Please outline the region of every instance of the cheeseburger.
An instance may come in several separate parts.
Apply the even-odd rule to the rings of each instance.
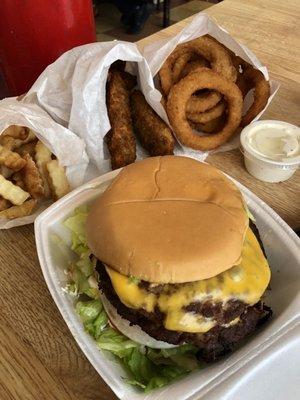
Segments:
[[[212,361],[232,350],[234,346],[254,330],[271,315],[271,310],[263,303],[262,299],[270,281],[270,270],[256,226],[249,216],[242,195],[235,185],[223,174],[212,166],[185,157],[166,156],[149,158],[124,168],[109,187],[94,203],[87,219],[87,242],[96,260],[102,302],[112,324],[129,338],[154,348],[165,348],[187,343],[193,344],[199,348],[199,354],[205,361]]]

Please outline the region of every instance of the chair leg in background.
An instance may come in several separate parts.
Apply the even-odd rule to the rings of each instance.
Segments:
[[[163,27],[168,27],[170,23],[170,0],[164,0],[163,3]]]

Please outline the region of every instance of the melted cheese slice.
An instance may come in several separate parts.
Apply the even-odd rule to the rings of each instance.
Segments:
[[[216,325],[216,321],[211,318],[206,318],[199,314],[185,311],[184,307],[194,302],[203,302],[207,300],[215,302],[222,302],[224,306],[230,300],[239,300],[251,305],[255,304],[261,297],[265,291],[270,281],[270,271],[268,263],[253,232],[248,228],[243,246],[240,264],[233,267],[215,277],[204,280],[175,285],[164,285],[163,291],[159,294],[153,294],[140,287],[133,280],[119,273],[108,267],[106,269],[110,277],[113,287],[123,304],[134,309],[142,308],[149,312],[153,312],[156,307],[166,315],[163,323],[166,329],[177,331],[191,332],[195,333],[206,332]]]

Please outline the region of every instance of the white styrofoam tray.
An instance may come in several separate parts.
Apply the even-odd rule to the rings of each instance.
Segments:
[[[95,342],[84,330],[81,322],[75,311],[73,299],[62,290],[66,283],[66,275],[64,274],[68,261],[73,255],[69,248],[70,240],[70,233],[63,225],[63,221],[74,212],[75,207],[90,203],[101,194],[119,172],[118,170],[97,178],[70,193],[41,214],[35,221],[35,234],[38,256],[45,280],[53,298],[72,334],[86,356],[97,371],[121,400],[166,400],[170,399],[185,400],[203,399],[208,400],[237,400],[242,398],[246,400],[294,400],[300,398],[300,333],[300,240],[287,224],[269,207],[242,185],[235,182],[242,192],[248,205],[256,220],[272,270],[271,289],[267,294],[266,303],[272,307],[274,315],[270,321],[245,341],[241,347],[233,353],[220,361],[193,373],[161,389],[145,394],[128,385],[121,377],[127,376],[121,366],[115,361],[107,358],[96,346]],[[52,238],[58,234],[66,243],[65,248],[58,247],[57,242]]]

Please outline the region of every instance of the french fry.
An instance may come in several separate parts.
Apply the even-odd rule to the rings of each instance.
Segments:
[[[52,154],[50,150],[40,141],[38,141],[35,147],[35,158],[36,164],[39,170],[39,171],[44,183],[44,186],[45,198],[49,198],[51,194],[50,189],[50,188],[47,177],[48,177],[47,164],[47,163],[51,161],[51,156]]]
[[[23,140],[27,138],[29,133],[29,128],[21,126],[15,125],[10,125],[2,134],[2,136],[9,136],[16,139],[20,139]]]
[[[3,165],[0,165],[0,175],[4,176],[6,179],[11,177],[14,173],[14,171],[8,168]]]
[[[26,216],[32,214],[33,211],[37,204],[37,200],[33,199],[31,199],[26,201],[21,205],[16,205],[9,208],[0,212],[0,218],[12,219]]]
[[[30,194],[6,179],[1,175],[0,176],[0,195],[4,198],[8,200],[15,205],[20,205],[24,203],[24,201],[30,197]]]
[[[8,208],[12,205],[10,201],[6,199],[1,196],[0,197],[0,211],[6,210]]]
[[[60,165],[59,164],[57,158],[56,160],[52,160],[46,164],[49,178],[49,181],[50,187],[54,200],[56,200],[62,197],[70,191],[70,187],[66,176],[65,169],[65,168]]]
[[[16,149],[23,145],[31,142],[35,140],[36,140],[36,136],[34,132],[31,130],[30,129],[28,135],[24,140],[16,139],[15,139],[13,147],[13,149]]]
[[[17,171],[21,169],[26,165],[26,161],[18,154],[8,149],[1,145],[0,146],[0,164],[1,164],[15,171]]]
[[[26,188],[21,171],[18,171],[13,174],[10,179],[15,185],[21,188],[26,191]]]
[[[22,157],[26,160],[26,164],[24,168],[22,169],[21,174],[22,174],[26,189],[34,199],[40,198],[44,196],[44,185],[38,169],[35,163],[29,154],[28,153]]]
[[[0,144],[6,148],[10,150],[12,150],[14,146],[14,143],[15,139],[13,137],[9,136],[1,135],[0,138]]]
[[[34,140],[34,141],[27,143],[26,143],[15,149],[15,153],[16,151],[19,155],[24,156],[27,152],[32,158],[35,154],[35,147],[37,143],[37,139]]]

